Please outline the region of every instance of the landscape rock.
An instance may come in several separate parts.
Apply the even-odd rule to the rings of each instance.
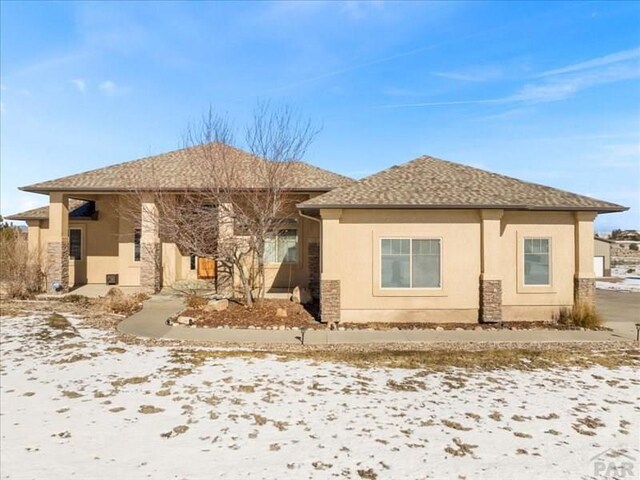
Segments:
[[[176,323],[182,325],[191,325],[195,323],[195,319],[191,317],[187,316],[178,316],[175,322]]]
[[[293,291],[291,298],[291,301],[301,304],[307,304],[312,302],[312,297],[309,290],[307,288],[303,287],[296,286]]]
[[[207,305],[202,309],[207,312],[219,311],[223,311],[227,309],[229,305],[229,301],[226,299],[219,299],[217,300],[213,300],[209,301]]]
[[[444,331],[444,328],[440,326],[438,326],[437,328],[436,326],[436,331]]]
[[[278,317],[287,317],[287,313],[286,309],[282,308],[277,308],[276,315]]]

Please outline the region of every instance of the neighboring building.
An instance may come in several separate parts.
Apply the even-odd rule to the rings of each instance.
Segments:
[[[594,273],[597,278],[611,276],[611,245],[616,243],[610,240],[598,237],[594,237]]]
[[[307,286],[320,298],[321,315],[324,321],[401,321],[466,322],[512,320],[544,320],[576,301],[594,301],[594,220],[598,213],[626,211],[626,207],[425,156],[357,181],[302,163],[292,164],[290,195],[298,201],[298,212],[290,212],[292,225],[281,242],[296,258],[277,254],[268,265],[267,289]],[[50,195],[50,206],[8,217],[28,222],[30,244],[47,258],[47,286],[56,281],[65,289],[83,283],[105,283],[106,274],[117,274],[121,285],[140,285],[152,290],[198,274],[197,263],[185,252],[165,242],[143,217],[138,226],[117,212],[133,199],[132,193],[153,173],[167,195],[199,188],[193,165],[199,159],[191,148],[28,186],[22,190]],[[159,265],[139,247],[141,241],[161,254]],[[155,212],[150,195],[140,212]]]

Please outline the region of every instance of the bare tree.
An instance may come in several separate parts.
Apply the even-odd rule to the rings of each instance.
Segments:
[[[181,166],[191,170],[191,182],[178,192],[171,192],[166,188],[171,183],[164,173],[151,168],[144,182],[134,195],[138,200],[133,202],[129,214],[138,219],[145,214],[138,209],[143,199],[153,198],[153,208],[157,209],[157,228],[164,242],[175,243],[182,253],[216,260],[218,268],[218,290],[229,294],[233,291],[234,275],[238,278],[244,300],[249,307],[256,298],[263,299],[265,292],[265,275],[264,260],[267,241],[286,224],[285,217],[294,201],[290,194],[296,164],[303,156],[317,132],[308,120],[302,120],[298,114],[289,107],[273,107],[268,103],[259,103],[255,109],[251,122],[244,131],[246,153],[234,147],[234,133],[226,117],[215,114],[211,108],[198,122],[189,127],[185,136]]]

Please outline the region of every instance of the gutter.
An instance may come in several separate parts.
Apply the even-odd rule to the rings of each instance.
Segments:
[[[429,204],[394,204],[390,205],[370,204],[351,205],[347,204],[329,204],[325,205],[319,204],[309,204],[302,203],[295,205],[299,210],[304,209],[447,209],[451,210],[488,209],[514,210],[527,211],[584,211],[602,213],[606,213],[623,212],[629,210],[629,207],[620,206],[604,207],[577,207],[543,206],[539,207],[535,206],[519,205],[453,205],[443,204],[439,205]]]

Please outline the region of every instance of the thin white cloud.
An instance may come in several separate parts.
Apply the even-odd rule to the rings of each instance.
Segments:
[[[75,79],[71,80],[71,82],[78,90],[80,93],[84,94],[86,93],[87,85],[85,80],[83,79]]]
[[[104,80],[98,84],[98,88],[102,93],[111,97],[124,94],[130,91],[129,89],[118,84],[112,80]]]
[[[484,66],[480,67],[476,67],[461,71],[439,71],[431,72],[432,75],[452,80],[468,82],[484,82],[496,80],[502,77],[503,74],[502,69],[494,66]]]
[[[622,51],[599,57],[583,62],[575,64],[552,70],[545,71],[538,75],[538,78],[577,72],[594,68],[628,61],[640,58],[640,47]]]
[[[367,16],[372,9],[379,10],[383,8],[383,1],[378,0],[368,1],[349,0],[342,3],[342,11],[352,18],[358,20],[363,18]]]
[[[480,104],[513,104],[528,105],[560,101],[568,99],[580,92],[597,86],[616,83],[621,81],[640,78],[640,69],[634,60],[639,58],[640,49],[621,52],[603,57],[599,57],[583,63],[572,65],[536,76],[538,80],[524,85],[513,94],[502,97],[486,99],[458,100],[384,105],[383,108],[426,107]]]
[[[107,95],[111,96],[116,94],[119,90],[119,88],[116,84],[116,83],[110,80],[105,80],[99,84],[99,87],[100,91]]]

